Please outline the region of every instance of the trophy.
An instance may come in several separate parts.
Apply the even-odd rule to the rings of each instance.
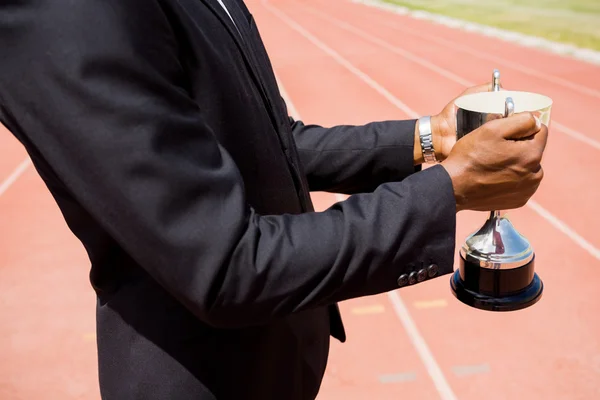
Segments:
[[[460,261],[459,268],[451,277],[451,286],[453,293],[459,301],[478,309],[493,311],[511,311],[526,308],[536,303],[542,296],[543,284],[535,269],[535,253],[529,241],[515,229],[510,220],[500,211],[492,211],[482,227],[468,237],[460,250]],[[500,74],[498,70],[493,70],[493,91],[466,95],[455,100],[457,112],[457,140],[491,120],[510,116],[515,112],[530,112],[537,116],[544,125],[549,126],[552,100],[540,94],[525,92],[500,90]]]

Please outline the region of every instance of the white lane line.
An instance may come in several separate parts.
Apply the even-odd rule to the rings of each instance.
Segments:
[[[402,323],[413,345],[417,351],[440,396],[444,400],[456,400],[457,398],[447,381],[447,380],[429,348],[417,327],[402,299],[396,291],[386,293],[390,300],[398,317]]]
[[[552,119],[550,125],[556,128],[563,133],[571,137],[576,140],[578,140],[600,151],[600,141],[597,141],[579,132],[565,126]]]
[[[336,200],[339,202],[346,200],[348,197],[347,195],[336,193],[335,196]]]
[[[471,47],[460,44],[454,41],[413,30],[411,30],[397,24],[388,23],[378,20],[377,24],[382,25],[399,32],[435,43],[448,48],[468,54],[474,57],[493,62],[500,66],[504,66],[508,68],[539,79],[571,89],[580,93],[595,97],[600,99],[600,91],[583,86],[567,80],[558,76],[554,76],[526,66],[517,62],[486,53],[480,49],[475,50]]]
[[[489,364],[481,364],[477,365],[469,365],[455,366],[452,368],[455,375],[461,377],[479,374],[489,373],[491,369]]]
[[[365,306],[355,307],[351,309],[351,313],[357,315],[365,316],[366,315],[374,315],[381,314],[385,313],[385,307],[381,304],[373,304],[375,305]]]
[[[288,112],[294,120],[301,120],[301,117],[296,107],[282,83],[278,75],[275,72],[275,77],[279,87],[280,93],[285,102],[288,109]],[[334,193],[334,198],[335,196],[336,201],[340,202],[345,200],[349,197],[347,195],[336,193]]]
[[[442,400],[455,400],[457,399],[439,366],[417,327],[400,296],[395,292],[389,292],[388,295],[396,313],[427,370]],[[267,0],[261,0],[264,7],[279,18],[290,27],[297,31],[322,50],[331,56],[366,82],[369,86],[379,85],[363,73],[359,71],[337,53],[328,47],[313,36],[279,10],[268,4]],[[336,194],[336,198],[341,201],[347,197],[340,194]],[[286,92],[285,102],[291,102]],[[380,86],[381,92],[387,92]],[[413,111],[404,106],[414,115]],[[398,104],[404,104],[397,100]]]
[[[324,52],[332,57],[341,65],[358,77],[370,87],[379,93],[398,108],[411,118],[417,118],[420,116],[414,111],[379,84],[344,58],[338,53],[326,45],[307,31],[300,25],[290,18],[285,14],[268,4],[267,0],[261,0],[264,6],[270,11],[277,16],[289,26],[298,32],[309,41]]]
[[[384,384],[397,383],[401,383],[405,382],[414,381],[417,379],[417,374],[414,372],[404,372],[402,373],[390,374],[380,375],[378,378],[380,383]]]
[[[276,15],[289,26],[332,57],[337,62],[348,69],[369,86],[381,94],[387,99],[412,118],[418,117],[418,114],[407,106],[394,96],[382,86],[363,72],[359,70],[347,60],[307,31],[297,23],[289,18],[287,15],[267,4],[267,0],[262,0],[266,8]],[[530,200],[526,205],[560,231],[564,233],[579,246],[594,257],[600,260],[598,256],[599,250],[564,222],[549,212],[536,202]],[[341,195],[336,195],[336,198],[341,199]]]
[[[401,56],[408,60],[418,64],[454,82],[466,87],[475,86],[477,83],[465,79],[408,51],[370,34],[347,23],[323,13],[309,6],[297,4],[301,7],[313,14],[337,26],[385,49]],[[594,139],[584,134],[557,122],[553,119],[551,124],[560,131],[570,137],[596,149],[600,151],[600,141]]]
[[[540,205],[540,204],[533,200],[529,200],[527,206],[532,209],[546,220],[557,229],[563,233],[576,243],[583,249],[595,258],[600,261],[600,250],[589,242],[575,231]]]
[[[0,196],[2,196],[18,179],[27,169],[31,164],[30,158],[26,158],[25,160],[20,163],[17,167],[0,185]]]
[[[407,15],[415,19],[426,20],[455,29],[459,29],[469,32],[475,32],[487,36],[518,44],[525,47],[529,47],[540,48],[555,54],[566,55],[593,64],[600,65],[600,52],[587,48],[580,48],[576,46],[549,40],[538,37],[471,22],[455,18],[420,10],[411,10],[405,7],[395,4],[385,3],[380,0],[350,0],[351,2],[360,3],[402,15]]]
[[[285,88],[282,84],[280,78],[274,71],[275,77],[279,87],[280,93],[286,104],[288,110],[288,114],[295,120],[301,120],[300,114],[289,96]]]
[[[321,12],[314,8],[303,4],[301,7],[307,11],[319,17],[372,43],[374,43],[387,50],[399,55],[408,60],[424,67],[432,71],[465,87],[474,86],[471,82],[441,67],[406,50],[391,44],[386,41],[372,35],[352,25]]]

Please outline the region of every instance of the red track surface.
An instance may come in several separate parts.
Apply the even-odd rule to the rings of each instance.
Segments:
[[[248,4],[260,28],[280,81],[303,120],[329,125],[411,117],[391,102],[395,97],[416,114],[436,113],[468,84],[488,81],[493,68],[501,68],[504,87],[541,92],[555,99],[550,139],[544,160],[545,179],[531,206],[510,213],[517,228],[533,242],[537,257],[537,270],[545,284],[545,296],[535,307],[514,313],[500,314],[477,311],[458,303],[450,294],[448,276],[397,291],[398,298],[385,294],[342,303],[348,334],[347,344],[333,343],[330,361],[319,399],[600,399],[600,302],[597,298],[600,238],[596,228],[599,222],[594,206],[600,202],[600,141],[594,117],[600,108],[600,68],[531,49],[405,17],[342,0],[248,0]],[[28,167],[0,197],[0,399],[98,399],[94,338],[94,296],[87,282],[88,262],[81,246],[69,233],[58,210],[33,168]],[[7,134],[0,132],[0,187],[27,157],[19,144]],[[459,214],[457,244],[482,223],[486,215],[478,213]],[[319,210],[337,201],[333,194],[315,193],[314,198]],[[399,316],[392,301],[399,299],[407,312]]]

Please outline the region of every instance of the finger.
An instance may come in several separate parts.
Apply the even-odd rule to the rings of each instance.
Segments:
[[[493,91],[493,83],[489,82],[491,83],[482,84],[471,87],[465,90],[461,95],[462,96],[475,93],[486,92]],[[499,86],[501,91],[505,90],[502,85],[501,83]]]
[[[537,171],[532,174],[532,177],[530,189],[530,193],[529,198],[531,198],[537,191],[539,187],[540,186],[544,176],[544,171],[540,164],[537,170]]]
[[[492,83],[486,83],[488,84],[483,84],[471,87],[465,90],[461,95],[462,96],[475,93],[486,92],[492,91]]]
[[[539,169],[535,174],[535,178],[538,183],[538,187],[542,181],[544,177],[544,171],[541,165],[540,164]]]
[[[504,139],[519,140],[531,137],[540,131],[542,126],[538,118],[531,113],[527,112],[515,114],[509,117],[493,120],[486,124],[491,131],[498,132]]]

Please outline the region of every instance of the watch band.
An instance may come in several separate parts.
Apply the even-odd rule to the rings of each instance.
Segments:
[[[432,133],[431,124],[431,116],[425,116],[418,119],[418,125],[420,140],[422,151],[423,156],[426,163],[436,163],[437,159],[435,155],[435,151],[433,145]]]

